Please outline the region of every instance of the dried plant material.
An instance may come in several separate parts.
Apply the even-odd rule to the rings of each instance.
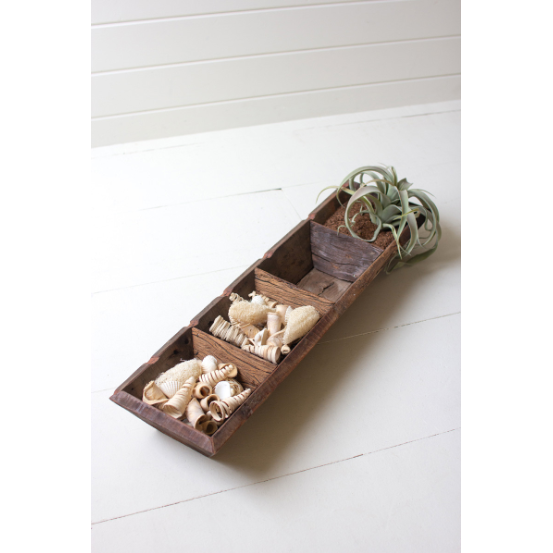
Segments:
[[[256,335],[253,340],[253,344],[258,346],[265,345],[270,334],[267,328],[265,328],[260,331]]]
[[[187,406],[190,402],[195,381],[195,377],[190,377],[182,387],[177,391],[178,392],[161,407],[162,411],[173,418],[178,419],[183,417]]]
[[[286,313],[288,309],[291,309],[291,307],[286,305],[281,304],[277,304],[275,309],[281,320],[281,325],[284,326],[286,322]]]
[[[247,389],[236,396],[231,397],[225,400],[216,401],[210,404],[210,413],[215,421],[220,422],[229,417],[247,398],[251,394],[251,389]]]
[[[199,430],[203,424],[209,421],[209,417],[206,417],[200,405],[200,404],[196,398],[192,398],[189,402],[187,406],[185,411],[186,417],[190,423],[194,428]]]
[[[155,383],[154,381],[150,381],[145,387],[143,391],[143,401],[149,405],[156,406],[161,408],[169,399]]]
[[[282,321],[278,313],[268,313],[267,318],[267,327],[268,331],[271,336],[275,334],[280,331],[282,325]]]
[[[283,345],[281,349],[282,356],[283,355],[287,355],[289,354],[291,350],[290,346],[286,345]]]
[[[236,375],[236,367],[233,365],[229,365],[221,369],[218,369],[205,374],[200,376],[200,382],[209,384],[213,389],[217,383],[228,378]]]
[[[312,306],[307,305],[295,309],[287,316],[287,323],[283,340],[284,344],[288,345],[301,338],[310,331],[320,318],[318,311]]]
[[[240,327],[231,324],[223,319],[223,317],[219,315],[215,320],[209,330],[215,336],[239,347],[249,343],[248,337],[240,331]]]
[[[242,349],[265,359],[273,363],[277,364],[280,357],[280,348],[275,346],[265,345],[259,346],[251,345],[242,346]]]
[[[210,395],[204,398],[200,401],[200,405],[203,410],[206,414],[209,410],[209,406],[213,401],[217,401],[221,398],[216,394],[210,394]]]
[[[227,368],[230,369],[229,376],[231,378],[233,378],[237,376],[238,372],[237,368],[234,364],[230,363],[219,363],[218,368],[218,369],[222,370]]]
[[[253,325],[247,324],[239,324],[238,326],[241,332],[247,336],[252,341],[255,336],[260,330],[261,329]]]
[[[219,382],[215,387],[214,391],[220,400],[224,400],[230,397],[237,395],[243,391],[242,385],[233,379],[223,381]]]
[[[208,420],[208,421],[202,424],[200,428],[201,431],[210,436],[212,435],[216,432],[218,428],[218,424],[214,421],[212,420]]]
[[[213,356],[212,355],[209,355],[205,356],[201,363],[202,374],[209,372],[218,368],[218,363],[217,359]]]
[[[267,345],[270,345],[278,347],[282,347],[283,345],[283,338],[285,331],[286,330],[282,330],[278,332],[269,337],[268,342],[267,340]]]
[[[230,322],[234,325],[244,324],[263,325],[267,322],[267,314],[272,310],[266,305],[261,305],[244,301],[239,301],[232,304],[229,310],[229,316]]]
[[[284,324],[287,325],[288,323],[289,317],[293,310],[294,309],[290,306],[288,306],[286,310],[284,320]]]
[[[200,400],[212,394],[212,387],[207,384],[201,382],[196,384],[193,390],[193,397]]]
[[[182,362],[160,375],[155,381],[156,385],[162,390],[165,395],[169,398],[173,397],[182,386],[189,378],[193,377],[195,382],[201,374],[201,362],[197,359],[193,359],[188,361]]]

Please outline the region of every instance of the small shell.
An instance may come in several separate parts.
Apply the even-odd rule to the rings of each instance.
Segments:
[[[280,304],[279,303],[276,307],[276,312],[279,316],[281,320],[281,325],[285,325],[286,321],[286,313],[289,307],[291,310],[291,307],[286,305]]]
[[[282,347],[283,343],[284,342],[282,342],[285,331],[286,330],[282,330],[270,336],[267,342],[267,345],[272,345],[278,347]]]
[[[200,405],[204,412],[208,412],[209,410],[209,406],[213,401],[217,401],[221,398],[216,394],[212,394],[200,400]]]
[[[161,407],[163,405],[168,401],[168,398],[162,391],[155,383],[154,381],[150,381],[145,387],[143,391],[143,401],[149,405]]]
[[[203,424],[209,421],[209,417],[206,417],[200,405],[200,404],[196,398],[192,398],[188,404],[186,408],[186,417],[191,424],[195,429],[200,429]]]
[[[264,329],[258,332],[254,338],[253,341],[255,345],[265,345],[269,336],[269,332],[267,328],[264,328]]]
[[[202,374],[204,374],[213,370],[216,370],[218,365],[217,359],[213,356],[212,355],[209,355],[205,356],[201,363],[202,370]]]
[[[185,412],[187,406],[191,399],[192,391],[195,381],[194,377],[190,377],[184,385],[179,389],[177,393],[162,406],[163,412],[176,419],[182,418]]]
[[[210,372],[200,376],[200,382],[209,384],[213,389],[217,383],[230,377],[236,375],[236,366],[229,364],[223,368],[215,371]]]
[[[262,296],[257,295],[253,297],[252,297],[251,301],[252,305],[253,303],[261,305],[266,305],[265,301]]]
[[[211,420],[209,420],[204,423],[203,423],[199,429],[206,434],[210,436],[214,434],[217,430],[218,429],[218,425],[215,421]]]
[[[240,301],[232,304],[229,310],[229,318],[232,324],[241,324],[264,325],[267,319],[267,314],[272,310],[266,305],[262,305],[245,301]]]
[[[213,335],[239,347],[248,343],[248,337],[240,331],[239,327],[226,321],[219,315],[215,320],[209,330]]]
[[[267,328],[270,335],[273,335],[280,331],[282,323],[281,319],[278,313],[268,313],[267,318]]]
[[[202,399],[205,398],[211,394],[212,394],[212,388],[208,384],[202,383],[201,382],[196,384],[194,388],[193,393],[194,398],[198,399]]]
[[[229,297],[229,298],[231,302],[240,301],[244,301],[242,297],[235,293],[231,293]]]
[[[281,349],[282,356],[283,355],[287,355],[289,354],[291,350],[290,346],[286,345],[283,345]]]
[[[247,398],[251,394],[251,389],[247,389],[238,395],[227,399],[211,403],[210,408],[210,412],[214,420],[220,422],[229,417],[231,413],[235,411]]]
[[[260,329],[257,327],[253,325],[247,324],[240,324],[238,326],[241,332],[246,335],[249,339],[253,339]]]
[[[172,398],[182,386],[181,382],[175,381],[165,381],[158,385],[159,389],[168,397],[166,398]]]
[[[280,357],[280,348],[275,346],[268,345],[256,346],[249,345],[245,346],[242,346],[242,349],[265,359],[273,363],[277,364]]]
[[[231,378],[237,377],[238,371],[235,365],[231,363],[219,363],[218,368],[220,370],[228,368],[230,370],[229,375],[230,379]]]
[[[312,306],[308,305],[294,309],[289,315],[287,311],[287,323],[283,340],[284,344],[288,345],[301,338],[310,331],[320,318],[318,311]]]
[[[168,397],[172,397],[176,392],[178,388],[175,389],[174,385],[169,385],[164,388],[163,383],[174,381],[181,384],[179,387],[186,383],[189,378],[193,377],[196,381],[201,373],[201,362],[197,359],[193,359],[191,360],[182,362],[176,365],[172,368],[158,376],[155,382]]]
[[[224,400],[230,397],[237,395],[243,391],[242,385],[232,378],[228,380],[222,381],[217,384],[214,391],[220,400]]]

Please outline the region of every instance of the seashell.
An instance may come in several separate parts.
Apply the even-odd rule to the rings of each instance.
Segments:
[[[200,428],[201,431],[210,436],[214,434],[217,430],[218,428],[218,424],[213,420],[208,420],[208,421],[202,424]]]
[[[278,304],[276,307],[276,312],[279,316],[281,320],[281,324],[284,326],[286,322],[286,311],[291,307],[282,304]]]
[[[309,305],[296,308],[289,313],[287,311],[287,324],[282,342],[287,345],[301,338],[310,331],[320,318],[318,311],[312,306]]]
[[[255,298],[261,298],[265,304],[271,308],[273,308],[279,303],[266,296],[262,294],[259,294],[255,291],[254,291],[248,295],[251,297],[251,302],[260,303],[261,305],[261,302]]]
[[[206,417],[200,405],[200,404],[196,398],[192,398],[186,407],[186,417],[191,424],[194,428],[199,430],[203,424],[209,421],[209,417]]]
[[[280,357],[280,348],[275,346],[267,345],[258,346],[252,345],[242,346],[242,349],[265,359],[273,363],[277,364]]]
[[[238,371],[235,365],[231,363],[219,363],[218,367],[220,370],[223,369],[227,368],[227,367],[231,369],[231,373],[230,371],[229,376],[231,378],[237,377]]]
[[[218,365],[217,359],[213,356],[212,355],[209,355],[205,356],[201,363],[202,373],[203,374],[204,374],[213,370],[216,370]]]
[[[247,398],[251,394],[251,389],[247,389],[236,396],[231,397],[225,400],[216,401],[210,404],[210,412],[214,420],[218,422],[222,421],[230,416],[230,414],[236,410]]]
[[[239,327],[241,332],[246,335],[249,339],[253,339],[260,329],[257,327],[253,325],[247,324],[239,324],[238,327]]]
[[[253,303],[261,305],[266,305],[266,303],[262,296],[256,295],[252,297],[251,301],[252,305]]]
[[[195,381],[194,377],[190,377],[182,387],[178,390],[176,394],[161,407],[162,411],[168,415],[176,419],[182,418],[185,412],[187,406],[191,400],[192,392]]]
[[[242,385],[232,378],[228,380],[222,381],[217,384],[214,391],[220,400],[224,400],[230,397],[237,395],[243,391]]]
[[[208,384],[202,383],[201,382],[196,384],[193,390],[193,397],[197,399],[201,399],[205,398],[211,394],[212,394],[212,388]]]
[[[231,302],[240,301],[245,301],[243,298],[236,293],[231,293],[229,297],[229,298]]]
[[[229,364],[223,368],[219,369],[210,372],[200,376],[200,382],[209,384],[213,389],[217,383],[228,378],[236,375],[237,373],[236,366]]]
[[[186,383],[189,378],[193,377],[195,382],[201,373],[201,362],[197,359],[193,359],[188,361],[182,362],[160,375],[155,381],[157,385],[168,398],[173,397],[180,387]],[[176,382],[179,384],[170,384],[170,382]]]
[[[269,336],[269,332],[267,328],[263,329],[257,333],[253,340],[254,345],[265,345]]]
[[[270,336],[267,342],[267,345],[272,345],[278,347],[282,347],[283,343],[284,342],[282,342],[285,331],[286,330],[282,330]]]
[[[268,313],[267,318],[267,328],[270,335],[273,335],[280,331],[282,324],[281,318],[280,318],[279,314],[275,312],[276,313]]]
[[[248,337],[240,331],[240,327],[231,324],[225,320],[219,315],[215,320],[209,330],[213,335],[239,347],[248,343]]]
[[[262,305],[245,301],[240,301],[232,304],[229,310],[229,318],[232,324],[241,324],[264,325],[267,319],[267,314],[272,310],[266,305]]]
[[[155,383],[154,381],[150,381],[145,387],[143,391],[143,401],[149,405],[161,407],[167,402],[168,398],[163,392]]]
[[[281,349],[282,356],[283,355],[287,355],[289,354],[291,350],[290,346],[286,345],[283,345]]]
[[[216,394],[210,394],[210,395],[204,398],[200,401],[200,405],[203,410],[206,414],[209,410],[209,406],[213,401],[217,401],[221,398]]]

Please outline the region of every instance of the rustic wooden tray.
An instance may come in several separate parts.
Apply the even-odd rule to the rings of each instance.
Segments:
[[[328,330],[395,255],[397,245],[393,241],[385,250],[346,235],[339,234],[321,225],[341,206],[335,195],[331,195],[280,241],[241,275],[190,322],[163,346],[144,364],[116,389],[110,399],[160,431],[208,456],[213,456],[300,362]],[[144,385],[179,362],[197,356],[201,358],[210,353],[222,361],[234,363],[239,368],[239,379],[253,391],[247,399],[211,437],[141,401]],[[234,292],[245,297],[253,290],[294,308],[304,305],[313,305],[322,316],[317,323],[278,364],[271,363],[211,335],[208,328],[219,314],[227,319],[230,303],[229,295]],[[401,236],[402,244],[408,239],[409,233],[407,228]],[[340,201],[347,201],[347,195],[343,192]]]

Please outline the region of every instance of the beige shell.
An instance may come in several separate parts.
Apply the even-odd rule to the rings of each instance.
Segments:
[[[200,376],[200,382],[209,384],[213,388],[219,382],[228,378],[236,375],[236,367],[230,364],[221,369],[218,369],[205,374]]]
[[[214,434],[217,430],[218,428],[218,424],[213,420],[209,420],[207,421],[201,425],[200,430],[206,434],[210,436]]]
[[[241,301],[245,301],[243,298],[236,293],[231,293],[229,297],[230,301],[232,302]]]
[[[220,400],[224,400],[230,397],[237,395],[243,391],[243,387],[240,383],[233,379],[229,379],[220,382],[216,385],[214,391]]]
[[[202,399],[212,394],[212,388],[209,384],[199,382],[195,386],[193,390],[193,397],[197,399]]]
[[[240,347],[245,344],[249,343],[248,337],[240,331],[239,325],[232,325],[226,321],[219,315],[215,320],[209,330],[213,335],[237,346]]]
[[[288,345],[301,338],[310,331],[320,318],[318,311],[312,306],[309,305],[296,308],[287,315],[287,323],[283,340],[284,344]]]
[[[265,359],[271,362],[276,364],[280,356],[280,348],[275,346],[265,345],[259,346],[249,345],[247,346],[242,346],[242,349]]]
[[[205,356],[201,363],[202,374],[209,372],[218,368],[218,363],[217,359],[213,356],[212,355],[209,355]]]
[[[219,370],[223,369],[228,368],[230,369],[229,376],[231,378],[237,377],[238,371],[235,365],[231,363],[219,363],[218,368]]]
[[[261,305],[266,305],[266,303],[262,296],[258,295],[256,295],[252,297],[251,301],[252,305],[253,303]]]
[[[210,412],[214,420],[219,422],[229,417],[231,413],[235,411],[247,398],[251,394],[251,389],[247,389],[236,396],[231,397],[225,400],[216,401],[210,404]]]
[[[229,318],[232,324],[241,324],[264,325],[267,319],[267,314],[272,310],[266,305],[253,304],[246,301],[239,301],[232,304],[229,310]]]
[[[269,336],[269,332],[267,328],[264,328],[257,333],[253,340],[254,345],[265,345]]]
[[[206,417],[200,405],[200,404],[196,398],[192,398],[189,402],[186,408],[186,417],[191,424],[195,429],[200,429],[201,426],[208,421],[209,421],[209,417]]]
[[[281,347],[283,344],[282,340],[285,332],[285,330],[282,330],[270,336],[267,342],[267,345],[273,345],[271,346]]]
[[[291,309],[291,307],[286,305],[280,304],[278,304],[275,309],[281,320],[281,325],[285,325],[286,321],[286,313],[289,308]]]
[[[155,383],[154,381],[150,381],[145,387],[143,391],[143,401],[149,405],[160,407],[165,404],[169,399]]]
[[[208,412],[209,408],[209,406],[213,401],[217,401],[221,398],[216,394],[210,394],[210,395],[204,398],[200,401],[200,405],[204,412]]]
[[[275,334],[280,331],[282,324],[281,318],[280,318],[279,314],[275,312],[276,313],[268,313],[267,318],[267,327],[268,331],[271,336]]]
[[[260,330],[259,328],[253,325],[247,324],[239,324],[238,326],[241,332],[246,335],[249,339],[253,339],[255,336]]]
[[[291,350],[290,346],[286,345],[283,345],[281,349],[282,356],[283,355],[287,355],[289,354]]]
[[[167,397],[172,397],[183,384],[191,377],[193,377],[195,382],[201,373],[201,362],[197,359],[193,359],[188,361],[182,362],[176,365],[158,377],[155,382]],[[169,384],[169,382],[176,382],[181,385],[177,387],[175,384]]]
[[[187,406],[191,400],[192,392],[195,381],[194,377],[190,377],[187,381],[172,398],[167,401],[162,407],[163,412],[176,419],[179,419],[183,417]]]

